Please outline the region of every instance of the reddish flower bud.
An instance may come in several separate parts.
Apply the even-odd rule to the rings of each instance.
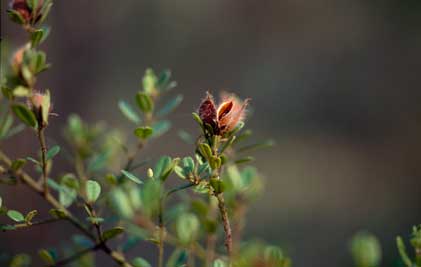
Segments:
[[[223,102],[220,105],[218,109],[218,123],[220,130],[221,134],[227,133],[233,130],[237,126],[239,122],[245,119],[246,112],[246,108],[250,100],[251,99],[247,99],[243,101],[234,95],[231,95],[224,93],[220,96]]]
[[[206,97],[202,102],[199,107],[198,113],[204,124],[208,124],[212,126],[216,131],[217,129],[217,112],[212,95],[208,93]]]
[[[42,16],[41,11],[43,4],[43,0],[39,0],[36,8],[31,9],[26,0],[12,0],[11,5],[11,9],[19,13],[21,17],[22,17],[26,24],[32,23],[36,23]]]
[[[19,48],[13,55],[11,62],[11,65],[13,70],[16,75],[20,75],[21,73],[21,69],[24,55],[26,48],[26,46],[22,46],[24,47]]]
[[[242,101],[234,95],[225,93],[224,92],[221,96],[222,103],[216,109],[212,95],[211,96],[208,92],[206,98],[202,102],[199,108],[199,115],[203,122],[211,125],[216,135],[222,135],[231,131],[238,125],[238,123],[244,120],[247,106],[249,101],[249,99]]]
[[[38,109],[41,108],[42,104],[44,100],[44,95],[41,93],[38,92],[33,94],[30,101],[31,101],[31,105],[34,109]]]
[[[28,100],[28,106],[31,108],[37,119],[39,126],[44,127],[46,127],[48,123],[48,118],[50,114],[52,107],[50,100],[50,94],[48,90],[45,93],[35,92],[32,95]]]

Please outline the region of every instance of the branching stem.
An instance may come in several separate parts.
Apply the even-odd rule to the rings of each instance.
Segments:
[[[58,202],[56,198],[49,193],[45,194],[44,188],[40,185],[30,176],[25,172],[20,170],[13,173],[13,174],[34,191],[40,195],[53,207],[62,211],[66,214],[66,218],[75,228],[79,229],[82,233],[95,242],[96,242],[96,237],[89,231],[84,227],[82,223],[64,207]],[[106,244],[102,243],[98,248],[105,252],[108,255],[120,266],[127,267],[133,267],[130,263],[126,261],[124,255],[116,251],[111,250]],[[10,159],[0,150],[0,161],[4,163],[9,169],[12,163]]]

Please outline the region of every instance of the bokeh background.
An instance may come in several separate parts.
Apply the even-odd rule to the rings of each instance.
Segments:
[[[119,99],[129,99],[138,90],[144,70],[148,67],[158,69],[171,68],[179,85],[177,90],[185,96],[183,104],[171,118],[176,126],[172,133],[166,135],[143,155],[153,156],[165,152],[171,155],[186,155],[191,149],[174,134],[179,129],[193,130],[195,125],[190,116],[207,89],[216,94],[224,88],[233,91],[242,97],[252,97],[253,114],[248,121],[248,126],[254,130],[257,139],[272,138],[277,143],[274,148],[256,153],[257,165],[265,177],[266,191],[248,214],[247,237],[256,236],[283,247],[293,258],[294,266],[353,266],[348,251],[348,241],[355,231],[365,229],[378,235],[383,245],[384,266],[398,266],[394,239],[397,234],[408,236],[412,225],[421,223],[421,0],[316,0],[206,0],[126,0],[122,1],[102,0],[56,1],[48,23],[53,26],[50,39],[43,46],[53,67],[39,81],[39,86],[53,90],[54,111],[60,115],[48,130],[48,135],[59,140],[67,115],[77,112],[89,121],[106,120],[110,126],[128,130],[131,126],[118,111],[116,103]],[[64,224],[17,232],[0,234],[0,253],[23,251],[34,254],[39,247],[57,246],[57,236],[67,236],[72,229]],[[42,206],[39,198],[23,188],[2,187],[0,193],[16,209],[27,209]],[[7,20],[5,13],[8,1],[1,0],[1,36],[11,50],[15,49],[27,38],[18,27]],[[0,146],[16,155],[35,152],[33,136],[25,133]],[[113,266],[99,255],[102,266]],[[9,56],[3,50],[1,57]]]

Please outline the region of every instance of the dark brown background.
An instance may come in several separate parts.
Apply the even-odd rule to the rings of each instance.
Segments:
[[[408,235],[411,225],[421,223],[421,105],[421,0],[380,1],[335,0],[275,0],[267,1],[245,0],[222,0],[90,1],[74,0],[70,1],[56,1],[49,23],[53,25],[51,37],[43,47],[54,67],[40,80],[41,88],[52,88],[55,112],[60,114],[48,131],[48,135],[60,140],[60,130],[68,114],[76,112],[84,116],[88,121],[105,120],[112,126],[130,129],[116,108],[117,99],[131,97],[138,89],[143,70],[148,67],[172,69],[185,100],[178,112],[172,116],[177,128],[194,128],[190,115],[206,90],[230,89],[243,97],[251,97],[254,113],[248,124],[259,138],[271,137],[278,143],[274,149],[257,153],[257,165],[265,176],[267,192],[251,210],[247,227],[247,236],[257,236],[285,248],[294,260],[294,266],[352,266],[348,252],[348,240],[357,229],[366,229],[379,235],[384,247],[384,266],[396,266],[397,254],[393,240],[397,234]],[[57,236],[68,236],[68,227],[61,225],[0,235],[0,252],[24,251],[33,253],[40,247],[57,246]],[[0,193],[10,207],[23,210],[41,206],[38,197],[21,188],[15,189],[1,186]],[[11,24],[5,17],[6,0],[2,0],[1,22],[3,40],[14,49],[20,45],[25,37],[17,26]],[[186,155],[190,148],[168,133],[162,142],[156,143],[157,154]],[[35,152],[33,136],[26,133],[4,145],[17,156]]]

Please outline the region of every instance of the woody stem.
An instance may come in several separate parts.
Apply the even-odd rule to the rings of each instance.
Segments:
[[[47,148],[45,140],[44,130],[45,129],[41,126],[38,127],[38,131],[37,133],[40,146],[41,150],[41,158],[42,178],[44,192],[44,194],[46,197],[49,193],[48,185],[47,180],[48,173],[47,172],[47,161],[46,156],[47,152]]]

